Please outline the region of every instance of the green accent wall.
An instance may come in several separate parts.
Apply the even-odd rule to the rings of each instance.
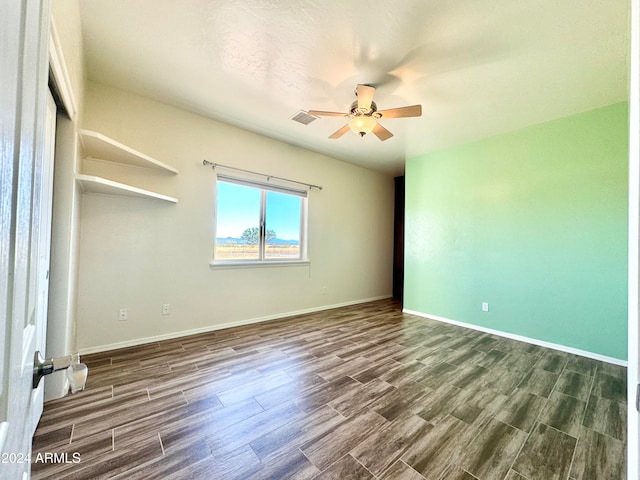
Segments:
[[[405,257],[404,309],[553,343],[623,360],[627,360],[627,222],[628,172],[628,105],[624,102],[411,159],[406,164]],[[489,302],[489,312],[482,312],[482,302]]]

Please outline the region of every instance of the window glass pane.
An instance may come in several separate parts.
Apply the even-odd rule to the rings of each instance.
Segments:
[[[239,185],[222,182],[217,182],[217,211],[216,242],[214,258],[221,260],[254,260],[259,259],[259,234],[261,203],[261,191],[257,189]]]
[[[300,234],[301,204],[302,200],[301,197],[270,191],[266,192],[266,212],[265,216],[266,224],[266,235],[265,258],[270,259],[299,259],[301,250],[300,247]]]

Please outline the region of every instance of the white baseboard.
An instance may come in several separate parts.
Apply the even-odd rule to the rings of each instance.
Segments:
[[[327,305],[300,310],[241,320],[193,329],[168,333],[149,337],[144,337],[126,341],[78,349],[81,355],[85,355],[134,346],[160,341],[173,339],[203,333],[235,327],[275,320],[283,319],[294,316],[327,310],[385,299],[391,298],[391,295],[380,296],[345,302],[337,304]]]
[[[409,314],[433,320],[479,331],[519,341],[544,347],[585,357],[617,365],[627,367],[626,361],[575,348],[523,336],[466,323],[438,316],[415,311],[403,308],[403,312]]]

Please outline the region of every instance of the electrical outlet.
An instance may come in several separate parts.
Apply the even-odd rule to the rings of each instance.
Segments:
[[[489,311],[489,303],[487,302],[483,302],[482,305],[482,311],[487,312]]]
[[[162,307],[162,315],[169,315],[170,313],[170,304],[163,304]]]
[[[124,321],[128,320],[128,312],[127,308],[121,308],[119,311],[119,319],[120,321]]]
[[[327,287],[325,286],[323,286],[321,291],[322,293],[322,295],[326,295],[327,291]]]

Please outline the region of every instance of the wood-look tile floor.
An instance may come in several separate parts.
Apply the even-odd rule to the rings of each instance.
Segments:
[[[87,356],[83,357],[90,367],[86,391],[47,403],[33,442],[33,453],[68,453],[67,463],[33,463],[33,478],[76,479],[120,478],[132,479],[260,479],[555,480],[617,480],[626,478],[626,372],[624,368],[402,313],[398,305],[390,300],[370,303]]]

